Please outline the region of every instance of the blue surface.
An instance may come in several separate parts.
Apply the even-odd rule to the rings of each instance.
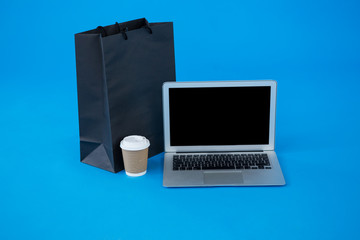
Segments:
[[[0,64],[1,72],[0,103],[1,110],[0,220],[0,239],[340,239],[360,239],[359,221],[360,209],[359,143],[360,125],[360,60],[359,1],[353,1],[126,1],[3,1],[0,10]],[[278,84],[276,151],[287,182],[286,187],[245,187],[169,189],[162,187],[163,154],[149,160],[148,173],[142,178],[128,178],[124,172],[114,174],[80,163],[77,109],[74,34],[99,26],[145,17],[151,22],[162,21],[174,21],[177,81],[199,80],[276,79]]]

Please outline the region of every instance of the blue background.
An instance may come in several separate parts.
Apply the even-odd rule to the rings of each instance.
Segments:
[[[142,1],[13,1],[1,1],[0,16],[1,37],[0,42],[0,103],[1,109],[0,126],[0,239],[266,239],[360,239],[359,221],[360,207],[359,145],[360,29],[360,3],[356,1],[187,1]],[[276,151],[287,183],[286,187],[242,187],[170,189],[162,187],[163,153],[149,160],[148,173],[142,178],[128,178],[124,172],[114,174],[80,163],[77,108],[74,34],[97,27],[130,20],[145,17],[151,22],[174,21],[176,72],[178,81],[203,80],[272,79],[278,80],[278,95],[276,135]]]

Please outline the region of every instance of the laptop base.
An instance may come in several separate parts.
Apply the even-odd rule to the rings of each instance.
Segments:
[[[263,151],[268,154],[268,155],[271,166],[271,169],[222,169],[214,170],[216,169],[208,170],[187,170],[173,171],[173,156],[178,153],[165,153],[164,160],[164,169],[163,186],[168,187],[197,187],[220,186],[278,186],[285,185],[285,181],[276,155],[274,151]],[[244,152],[226,152],[226,154],[241,154]],[[193,154],[195,153],[179,153],[181,154]],[[251,152],[247,152],[245,153],[251,154]],[[255,154],[259,152],[254,152]]]

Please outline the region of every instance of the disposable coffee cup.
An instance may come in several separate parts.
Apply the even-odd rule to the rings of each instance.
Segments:
[[[126,137],[121,141],[120,146],[122,150],[123,159],[125,168],[125,171],[128,176],[132,176],[134,177],[141,176],[145,174],[147,170],[148,149],[150,145],[149,140],[142,136],[135,135],[131,135]]]

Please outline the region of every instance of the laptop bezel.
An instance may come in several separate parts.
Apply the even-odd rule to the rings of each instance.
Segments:
[[[184,82],[165,82],[163,85],[163,106],[164,128],[164,142],[165,152],[199,152],[244,151],[273,151],[275,143],[275,126],[276,106],[277,84],[276,80],[249,80],[243,81],[235,80],[233,81],[218,81]],[[270,110],[269,133],[269,144],[261,145],[221,145],[223,146],[216,145],[206,146],[202,145],[196,146],[170,146],[170,124],[169,111],[170,113],[169,104],[169,88],[190,88],[213,87],[251,87],[253,86],[270,86],[271,90],[270,101]]]

